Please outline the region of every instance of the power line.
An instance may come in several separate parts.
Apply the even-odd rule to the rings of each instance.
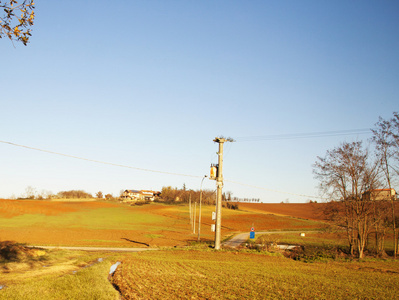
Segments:
[[[86,161],[109,165],[126,168],[133,169],[141,171],[157,173],[171,175],[190,177],[197,178],[202,178],[202,176],[191,175],[185,174],[176,173],[161,171],[142,168],[130,166],[119,164],[101,161],[76,156],[57,152],[41,149],[28,146],[22,145],[0,140],[1,143],[8,144],[13,146],[20,147],[28,149],[52,154],[67,157]]]
[[[157,173],[169,175],[181,176],[195,178],[202,178],[203,176],[190,175],[186,174],[177,173],[161,171],[142,168],[113,163],[90,159],[72,155],[56,152],[38,148],[28,146],[0,140],[0,143],[2,143],[14,146],[28,149],[42,152],[61,156],[92,162],[102,164],[132,169],[141,171]],[[240,185],[273,192],[282,194],[286,194],[303,197],[321,199],[326,200],[323,198],[319,197],[293,193],[275,190],[242,183],[229,180],[224,181]]]
[[[284,194],[292,195],[297,196],[310,198],[314,198],[318,199],[327,200],[327,199],[321,197],[315,196],[306,195],[302,194],[298,194],[294,193],[281,191],[265,188],[252,185],[246,184],[225,179],[224,181],[239,185],[246,186],[253,188],[264,190],[277,193]]]
[[[281,134],[261,136],[256,136],[238,137],[236,142],[246,142],[266,140],[275,140],[292,139],[313,138],[326,137],[337,136],[366,134],[370,134],[373,132],[367,128],[357,129],[345,130],[335,131],[313,132],[304,133],[286,134]]]

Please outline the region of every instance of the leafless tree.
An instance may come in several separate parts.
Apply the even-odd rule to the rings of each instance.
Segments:
[[[398,171],[396,165],[398,161],[399,137],[399,118],[398,113],[394,113],[394,117],[390,120],[386,120],[380,117],[375,129],[372,129],[373,133],[372,141],[374,142],[376,149],[376,153],[382,172],[384,175],[384,181],[389,189],[391,189],[393,180],[396,174],[398,176]],[[398,240],[397,225],[395,221],[395,197],[391,196],[391,221],[394,240],[394,255],[396,259],[398,251]]]
[[[37,190],[31,186],[27,186],[25,190],[25,197],[28,199],[34,199],[37,193]]]
[[[328,151],[325,157],[319,157],[314,165],[314,173],[320,181],[320,187],[323,192],[329,196],[331,200],[327,206],[327,212],[332,222],[336,225],[343,227],[346,231],[351,254],[356,250],[359,258],[363,257],[367,239],[373,225],[373,214],[374,208],[369,198],[363,197],[363,194],[378,185],[377,174],[377,164],[369,162],[369,155],[367,150],[363,148],[362,142],[345,143],[338,147]]]

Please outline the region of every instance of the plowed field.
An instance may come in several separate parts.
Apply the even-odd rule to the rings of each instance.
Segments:
[[[0,240],[12,240],[23,243],[40,245],[73,246],[122,247],[184,246],[190,241],[196,241],[198,234],[198,221],[195,226],[195,234],[189,216],[189,207],[185,205],[167,205],[154,203],[141,206],[130,206],[125,204],[95,201],[89,202],[70,202],[27,200],[0,200]],[[227,236],[233,233],[249,231],[252,226],[259,230],[304,229],[320,228],[320,222],[302,219],[306,214],[302,211],[296,212],[300,218],[281,216],[288,211],[272,214],[253,204],[239,205],[246,211],[223,209],[222,214],[222,235]],[[214,240],[214,235],[210,229],[212,223],[211,216],[214,206],[202,206],[201,240]],[[283,204],[282,207],[286,208],[294,204]],[[306,210],[305,205],[301,209]],[[198,220],[198,210],[196,215]],[[308,219],[318,219],[314,217]]]
[[[260,212],[288,216],[312,220],[323,220],[324,218],[322,211],[324,204],[322,203],[291,203],[293,204],[285,203],[239,203],[239,209],[242,210],[256,212]]]
[[[207,251],[186,251],[156,251],[149,253],[139,253],[123,260],[112,279],[113,284],[117,287],[125,299],[398,299],[399,295],[397,284],[399,277],[399,265],[397,261],[357,262],[339,262],[306,264],[279,256],[269,256],[257,254]]]

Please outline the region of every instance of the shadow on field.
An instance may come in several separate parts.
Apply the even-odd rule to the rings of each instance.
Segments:
[[[148,247],[151,246],[149,244],[141,242],[131,240],[127,238],[121,238],[121,239],[134,243],[144,245]]]

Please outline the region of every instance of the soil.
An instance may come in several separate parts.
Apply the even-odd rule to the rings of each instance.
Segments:
[[[312,220],[316,220],[320,221],[325,219],[323,213],[323,209],[324,203],[239,203],[239,209],[244,210],[258,212],[269,213],[279,215],[288,216]]]

